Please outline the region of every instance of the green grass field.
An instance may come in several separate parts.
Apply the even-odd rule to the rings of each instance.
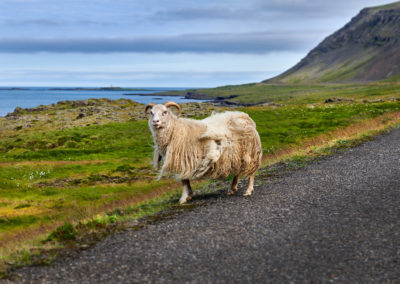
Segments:
[[[185,94],[189,92],[196,94],[201,94],[211,98],[215,98],[222,97],[227,98],[234,95],[236,97],[226,100],[237,103],[272,103],[298,105],[296,104],[319,103],[331,98],[352,99],[359,102],[366,100],[397,98],[400,96],[400,84],[397,82],[379,82],[381,83],[357,84],[316,84],[312,85],[292,84],[265,84],[259,83],[230,86],[224,86],[216,88],[204,89],[195,89],[178,92],[168,92],[175,94]]]
[[[54,122],[42,122],[41,117],[46,117],[55,109],[46,109],[35,113],[38,126],[23,128],[18,127],[19,120],[7,120],[2,118],[3,135],[0,141],[0,251],[11,253],[31,240],[46,237],[57,227],[65,223],[87,222],[107,212],[111,212],[117,208],[130,208],[142,202],[176,190],[180,185],[172,179],[156,180],[157,172],[151,168],[150,162],[152,157],[152,137],[142,114],[142,106],[128,103],[122,105],[117,102],[107,102],[112,106],[119,105],[114,111],[116,116],[120,112],[130,111],[132,116],[123,116],[118,122],[86,123],[73,119],[68,128]],[[268,98],[271,102],[280,103],[285,102],[286,106],[266,106],[242,107],[237,109],[248,113],[254,120],[261,137],[264,154],[272,154],[289,147],[302,145],[308,139],[346,127],[367,119],[375,118],[388,113],[400,112],[399,88],[395,85],[387,86],[381,90],[377,86],[336,86],[340,91],[340,97],[352,98],[354,101],[324,104],[325,99],[333,97],[333,87],[329,86],[325,90],[317,89],[313,86],[274,86],[267,87],[275,93],[269,97],[263,93],[255,93],[254,100]],[[183,108],[186,116],[199,118],[210,114],[212,110],[222,110],[209,105],[200,111],[199,104],[189,104]],[[379,98],[383,100],[375,103],[357,100],[367,98]],[[159,210],[164,207],[159,203],[147,213]],[[251,93],[243,96],[243,100],[249,101]],[[225,90],[230,87],[224,87],[217,91]],[[72,108],[67,108],[69,114]],[[12,123],[13,127],[6,127]]]

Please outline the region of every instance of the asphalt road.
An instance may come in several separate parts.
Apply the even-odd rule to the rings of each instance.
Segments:
[[[150,225],[136,231],[127,231],[111,236],[93,247],[72,258],[64,258],[47,267],[30,267],[17,271],[21,278],[16,282],[47,283],[272,283],[400,283],[400,130],[398,129],[351,150],[311,164],[299,170],[288,173],[277,180],[266,177],[259,181],[252,198],[242,198],[244,185],[235,197],[224,196],[210,200],[210,204],[184,213],[173,219]]]

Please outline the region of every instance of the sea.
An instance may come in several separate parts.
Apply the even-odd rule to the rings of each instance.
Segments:
[[[172,96],[163,96],[151,95],[159,92],[184,90],[189,88],[159,88],[161,87],[153,88],[148,87],[132,88],[125,88],[131,90],[123,90],[107,88],[53,87],[0,87],[0,116],[4,116],[8,113],[13,112],[16,107],[31,108],[41,105],[47,105],[67,100],[85,100],[91,98],[106,98],[116,100],[121,98],[130,99],[143,104],[147,104],[150,102],[161,103],[172,100],[178,103],[193,102],[200,102],[200,100],[190,99],[185,99],[184,97]],[[150,96],[143,96],[143,94],[150,94]]]

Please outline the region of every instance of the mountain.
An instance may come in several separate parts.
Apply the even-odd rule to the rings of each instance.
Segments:
[[[309,52],[308,55],[292,68],[274,78],[263,81],[263,83],[296,83],[303,82],[307,83],[332,82],[365,82],[382,80],[386,79],[400,81],[400,1],[391,4],[364,9],[347,24],[342,28],[326,38],[316,47]]]

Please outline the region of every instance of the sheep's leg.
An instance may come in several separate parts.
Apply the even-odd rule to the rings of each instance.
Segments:
[[[190,200],[191,200],[192,193],[192,189],[190,183],[190,182],[187,178],[186,180],[182,180],[183,188],[182,194],[180,199],[179,202],[181,204],[183,204]]]
[[[234,176],[231,187],[228,193],[228,195],[232,195],[233,194],[237,191],[238,187],[239,175],[235,175],[237,176]]]
[[[254,189],[254,179],[255,175],[254,173],[249,176],[249,178],[248,187],[245,193],[244,192],[244,196],[250,196],[252,193]]]

